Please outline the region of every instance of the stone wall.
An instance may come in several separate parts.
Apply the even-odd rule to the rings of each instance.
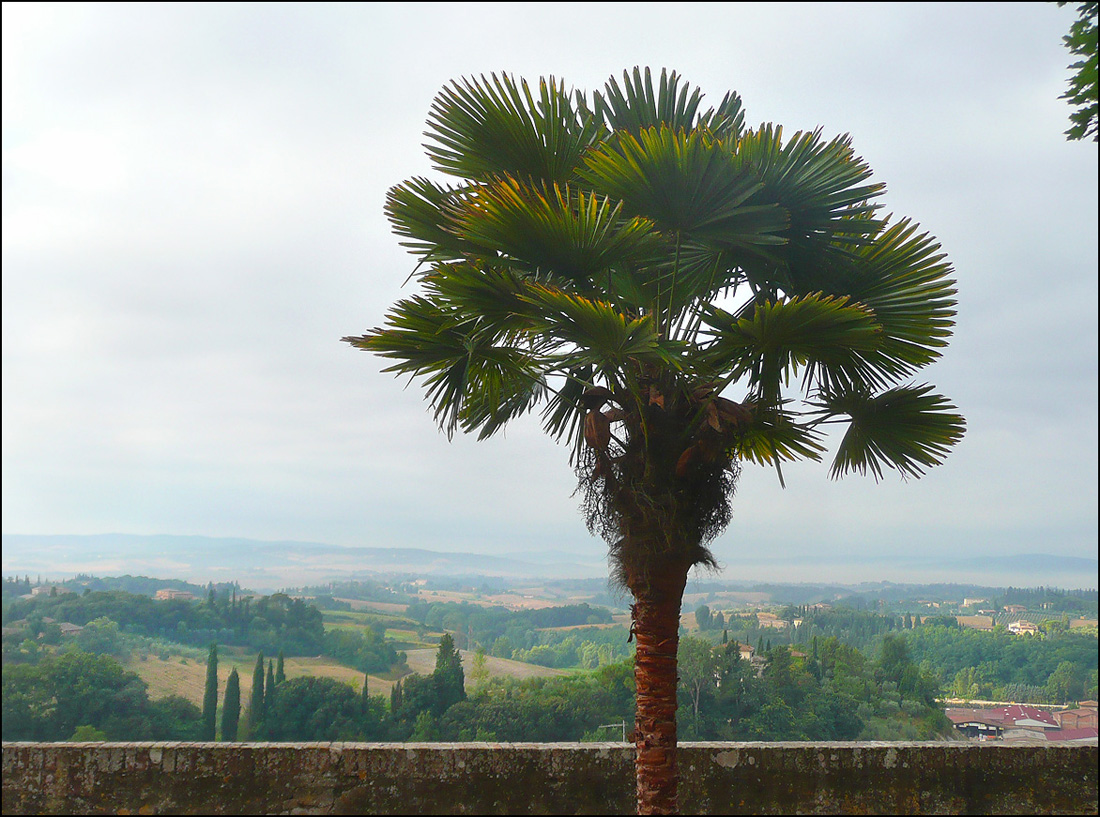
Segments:
[[[87,814],[617,814],[633,812],[633,749],[623,744],[390,744],[4,743],[3,748],[3,814]],[[850,814],[854,813],[1097,814],[1097,746],[972,744],[954,743],[681,743],[681,812],[705,814]]]

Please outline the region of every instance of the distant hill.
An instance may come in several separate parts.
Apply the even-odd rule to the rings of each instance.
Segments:
[[[1023,572],[1029,574],[1057,571],[1080,571],[1084,573],[1090,572],[1095,575],[1100,564],[1097,559],[1061,556],[1046,554],[1018,554],[981,558],[975,557],[946,561],[944,567],[966,569],[986,568],[999,572]]]
[[[595,578],[606,576],[606,563],[601,556],[589,561],[570,561],[559,553],[555,560],[542,553],[530,560],[467,553],[447,553],[421,549],[344,547],[312,542],[278,541],[193,536],[108,534],[92,535],[38,535],[2,534],[2,571],[4,576],[25,575],[62,579],[81,573],[97,575],[145,574],[177,578],[198,583],[232,581],[260,590],[316,584],[342,579],[367,578],[378,575],[454,576],[481,575],[514,578]]]
[[[547,550],[495,554],[454,553],[412,548],[341,547],[323,543],[168,535],[38,535],[2,534],[2,575],[27,575],[61,581],[81,573],[99,576],[147,575],[183,580],[199,584],[235,581],[250,589],[266,592],[281,588],[320,585],[332,581],[376,578],[380,576],[417,577],[499,577],[505,579],[594,579],[605,583],[608,573],[603,549],[595,544],[589,556]],[[779,582],[785,584],[834,582],[839,585],[885,581],[904,584],[965,583],[986,586],[1096,588],[1098,559],[1040,554],[1012,554],[951,558],[883,553],[873,558],[831,557],[824,554],[794,562],[762,553],[732,559],[719,576],[701,574],[690,581],[689,592],[697,593],[710,580],[726,583]]]

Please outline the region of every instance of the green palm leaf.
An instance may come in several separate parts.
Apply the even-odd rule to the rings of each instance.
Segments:
[[[531,360],[520,350],[498,350],[495,356],[471,360],[467,370],[461,410],[458,417],[459,424],[464,432],[478,431],[478,439],[483,440],[503,429],[508,422],[534,408],[546,396],[546,384],[538,371],[530,366]]]
[[[593,371],[591,366],[582,366],[571,369],[566,373],[561,387],[553,392],[543,412],[543,427],[555,440],[568,439],[572,442],[571,461],[576,462],[583,443],[583,423],[585,410],[580,402],[584,391],[592,386]]]
[[[813,403],[823,419],[843,415],[850,417],[849,427],[842,440],[830,471],[833,479],[854,470],[864,475],[869,469],[877,480],[881,478],[883,466],[895,468],[904,476],[919,477],[927,468],[941,463],[949,451],[961,438],[965,429],[965,421],[943,396],[932,393],[932,385],[894,387],[875,396],[859,389],[822,393],[819,400]]]
[[[837,367],[861,371],[866,368],[862,358],[881,344],[882,331],[872,311],[863,305],[851,303],[848,298],[825,296],[818,293],[782,301],[757,303],[751,316],[739,318],[717,308],[706,309],[703,320],[711,329],[713,341],[701,357],[716,371],[731,373],[734,378],[749,373],[751,385],[761,394],[776,399],[783,383],[802,366]]]
[[[603,136],[603,128],[592,117],[576,111],[563,84],[553,78],[541,80],[537,101],[524,79],[517,84],[508,74],[494,75],[489,79],[455,81],[441,92],[432,105],[426,134],[431,141],[426,147],[437,168],[445,173],[469,179],[488,181],[500,175],[565,182],[571,179],[584,151]]]
[[[454,230],[470,243],[497,247],[505,262],[517,266],[529,273],[555,276],[590,291],[593,279],[604,275],[611,266],[640,263],[653,256],[660,243],[650,223],[640,218],[620,219],[621,205],[607,198],[556,184],[529,187],[512,178],[503,178],[492,184],[482,186],[454,212]]]
[[[532,318],[530,331],[551,336],[558,342],[574,347],[573,351],[563,354],[560,359],[560,366],[570,368],[592,366],[612,382],[616,382],[631,361],[678,365],[670,344],[661,341],[654,328],[651,316],[631,317],[622,313],[610,303],[580,296],[552,287],[536,284],[531,286],[526,299],[537,311],[537,317]]]
[[[423,378],[426,394],[439,426],[450,436],[461,426],[465,432],[484,426],[490,435],[513,417],[530,409],[543,395],[543,361],[528,348],[506,345],[499,334],[489,331],[477,317],[465,317],[452,308],[425,297],[414,296],[397,303],[387,316],[387,325],[364,335],[342,339],[354,346],[398,361],[382,370]]]
[[[734,93],[727,93],[718,107],[699,114],[703,93],[685,84],[681,87],[679,74],[662,69],[659,86],[654,88],[650,69],[634,68],[633,72],[624,71],[622,85],[613,77],[608,80],[604,93],[593,92],[593,110],[597,118],[605,122],[612,130],[638,133],[646,129],[665,125],[674,130],[702,128],[722,138],[731,137],[736,139],[740,134],[744,119],[740,97]]]
[[[622,202],[627,213],[651,219],[663,232],[701,233],[708,240],[730,245],[781,244],[784,240],[775,234],[787,227],[787,218],[782,208],[766,201],[760,205],[748,200],[763,188],[760,180],[735,157],[726,144],[702,129],[688,132],[663,125],[635,133],[621,132],[586,155],[581,177],[596,189]]]
[[[445,187],[420,177],[416,177],[403,184],[397,185],[388,192],[384,210],[394,228],[395,233],[410,240],[399,242],[419,257],[424,262],[453,262],[484,250],[459,237],[447,227],[444,212],[458,200],[463,192],[463,188]]]
[[[885,192],[882,183],[864,184],[873,173],[863,159],[855,156],[849,135],[841,135],[825,143],[819,131],[797,133],[784,145],[782,137],[783,127],[764,124],[758,131],[748,133],[739,140],[736,148],[739,159],[756,170],[763,185],[762,199],[780,204],[790,212],[790,239],[818,244],[842,236],[850,243],[857,243],[881,228],[881,223],[864,219],[878,208],[870,201]]]
[[[784,145],[781,127],[762,125],[758,131],[746,133],[737,144],[737,157],[757,172],[763,186],[756,200],[780,205],[789,215],[789,225],[783,234],[787,245],[772,253],[763,263],[749,260],[749,275],[764,291],[773,292],[777,286],[791,294],[831,290],[822,275],[846,258],[852,246],[869,242],[882,228],[883,222],[872,217],[878,206],[871,202],[885,190],[882,184],[864,184],[872,176],[869,166],[854,154],[849,136],[844,135],[825,143],[819,132],[799,132]]]
[[[740,429],[731,446],[731,451],[737,458],[763,465],[773,465],[776,469],[782,485],[783,481],[781,462],[803,459],[820,460],[825,449],[820,440],[820,434],[811,427],[794,421],[790,413],[780,409],[757,407],[752,412],[751,424]]]
[[[531,282],[507,267],[483,268],[470,263],[436,264],[430,273],[423,277],[424,286],[434,302],[448,305],[457,314],[477,316],[482,331],[489,330],[502,335],[517,335],[529,329],[534,309],[525,296],[529,294]]]
[[[884,378],[899,379],[936,360],[941,355],[938,350],[946,346],[954,325],[956,289],[951,267],[937,242],[926,233],[916,235],[917,225],[905,219],[883,231],[872,244],[854,249],[857,274],[851,278],[843,292],[871,309],[883,329],[883,342],[879,350],[869,358],[875,371],[882,375],[877,382],[881,383]],[[876,383],[874,378],[868,377],[869,382]]]

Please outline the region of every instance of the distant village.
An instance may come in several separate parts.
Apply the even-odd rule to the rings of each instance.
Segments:
[[[1010,702],[974,701],[967,702],[948,700],[947,703],[983,703],[987,708],[948,706],[944,712],[962,738],[978,741],[998,740],[1017,743],[1076,742],[1095,742],[1098,737],[1098,701],[1085,700],[1072,707],[1020,704]],[[1048,603],[1039,604],[1039,611],[1032,611],[1024,605],[1008,604],[993,610],[989,599],[966,597],[957,605],[939,601],[921,600],[917,603],[929,609],[929,615],[913,616],[915,622],[920,623],[927,619],[953,615],[960,627],[991,632],[997,626],[1004,626],[1008,632],[1024,637],[1043,637],[1043,629],[1032,618],[1042,620],[1050,617]],[[782,617],[772,612],[759,611],[755,614],[760,627],[778,629],[801,627],[803,620],[797,617]],[[742,657],[761,672],[764,663],[751,645],[738,644]],[[1097,619],[1070,618],[1064,622],[1071,629],[1097,629]],[[807,609],[828,610],[832,605],[819,602]],[[792,651],[792,657],[804,657],[802,653]]]
[[[944,711],[958,733],[969,739],[981,741],[995,740],[1031,743],[1062,742],[1074,743],[1095,742],[1098,736],[1097,700],[1085,700],[1070,708],[1041,707],[1033,705],[992,705],[988,708],[949,707]]]

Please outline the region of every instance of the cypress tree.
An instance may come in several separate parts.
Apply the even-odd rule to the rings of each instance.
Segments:
[[[258,654],[252,677],[252,686],[250,696],[249,715],[250,727],[254,728],[262,721],[264,705],[264,657],[262,652]]]
[[[263,705],[263,714],[265,718],[273,710],[275,691],[276,692],[273,668],[273,663],[268,659],[265,686],[265,691]]]
[[[207,670],[203,701],[202,718],[202,726],[200,739],[206,741],[215,741],[216,725],[218,672],[217,668],[218,664],[217,645],[215,643],[210,645],[207,662]]]
[[[240,712],[240,686],[239,677],[235,666],[228,677],[222,713],[221,726],[222,740],[231,742],[237,740]]]
[[[465,699],[464,682],[464,672],[461,661],[461,657],[450,634],[445,632],[441,637],[436,659],[436,665],[431,677],[436,689],[435,714],[439,715],[453,704]]]
[[[284,654],[282,650],[280,650],[277,657],[276,670],[275,668],[274,681],[276,686],[280,685],[286,678],[284,668]]]
[[[391,689],[390,700],[390,710],[392,715],[396,715],[402,703],[402,696],[401,681],[397,679]]]
[[[364,680],[362,693],[360,703],[361,714],[365,716],[369,711],[369,675],[364,672]]]

